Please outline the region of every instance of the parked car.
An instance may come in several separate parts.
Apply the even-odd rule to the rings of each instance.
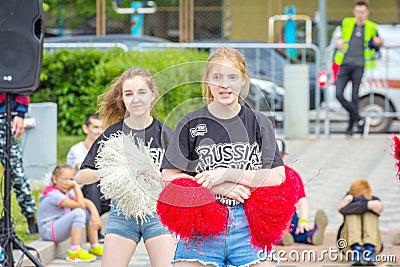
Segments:
[[[362,114],[371,118],[370,132],[387,132],[390,128],[393,120],[399,120],[400,118],[393,113],[400,112],[400,55],[400,25],[386,24],[388,25],[378,25],[378,29],[379,35],[384,39],[384,46],[380,48],[380,56],[378,60],[376,69],[372,71],[366,71],[361,83],[359,93],[359,109]],[[334,83],[331,79],[327,89],[327,102],[330,112],[343,113],[347,113],[336,99],[335,94],[336,88]],[[341,29],[337,27],[332,37],[330,49],[331,53],[328,59],[328,66],[331,66],[332,55],[334,51],[333,47]],[[345,90],[345,97],[351,99],[351,84],[349,83]],[[386,112],[392,114],[383,114]]]
[[[253,109],[258,110],[265,113],[269,117],[278,124],[277,125],[282,126],[283,119],[283,115],[280,113],[283,111],[284,99],[286,92],[283,88],[279,86],[275,83],[264,79],[254,78],[250,78],[250,85],[249,92],[243,104]]]
[[[249,93],[246,99],[246,101],[250,107],[254,108],[258,105],[260,111],[283,111],[283,107],[284,99],[286,93],[284,89],[273,82],[264,79],[250,78],[250,88]]]

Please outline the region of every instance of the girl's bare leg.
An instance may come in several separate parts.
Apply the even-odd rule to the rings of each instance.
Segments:
[[[108,234],[105,236],[104,251],[102,261],[102,267],[119,266],[128,266],[132,256],[136,250],[137,244],[136,242],[128,238],[124,237],[114,234]]]

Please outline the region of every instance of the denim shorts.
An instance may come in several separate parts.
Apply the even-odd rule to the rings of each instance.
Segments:
[[[140,243],[141,237],[145,241],[153,237],[166,234],[169,234],[168,230],[162,225],[156,213],[153,214],[153,217],[148,216],[148,220],[146,222],[139,220],[139,222],[134,218],[126,219],[125,215],[121,213],[118,213],[115,207],[112,202],[107,228],[106,228],[105,234],[114,234],[128,238],[135,241],[136,243]]]
[[[277,263],[276,253],[272,250],[268,255],[264,250],[258,249],[250,245],[250,235],[246,216],[242,203],[235,206],[227,206],[229,213],[228,225],[226,231],[216,236],[207,237],[197,236],[192,240],[180,239],[176,250],[175,257],[173,262],[181,262],[183,261],[198,262],[205,265],[211,265],[217,267],[242,267],[249,266],[266,260],[272,260]]]

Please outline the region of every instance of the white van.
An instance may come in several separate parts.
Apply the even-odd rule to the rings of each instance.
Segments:
[[[400,25],[379,25],[378,28],[379,35],[384,39],[384,46],[380,48],[380,57],[377,61],[377,68],[372,71],[365,71],[360,89],[359,98],[360,96],[359,109],[363,116],[371,117],[371,121],[370,132],[384,132],[389,130],[393,120],[400,119]],[[339,114],[348,114],[335,97],[336,88],[331,78],[327,88],[327,102],[329,111]],[[327,66],[331,67],[335,41],[340,33],[340,27],[337,27],[332,37],[331,44],[328,48]],[[351,83],[349,82],[345,90],[345,97],[350,99],[351,91]],[[329,67],[328,67],[328,75],[332,73]]]

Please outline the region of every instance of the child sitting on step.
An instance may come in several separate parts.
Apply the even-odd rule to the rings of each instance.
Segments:
[[[74,180],[75,173],[72,167],[67,164],[56,165],[51,177],[51,185],[45,188],[39,198],[38,218],[39,234],[43,240],[52,241],[56,243],[63,241],[71,236],[71,246],[67,253],[67,260],[73,262],[87,262],[94,261],[97,256],[103,256],[103,249],[98,243],[98,230],[101,226],[101,222],[99,214],[94,204],[89,200],[84,198],[81,190],[79,186]],[[90,244],[89,254],[80,247],[82,232],[85,227]]]

